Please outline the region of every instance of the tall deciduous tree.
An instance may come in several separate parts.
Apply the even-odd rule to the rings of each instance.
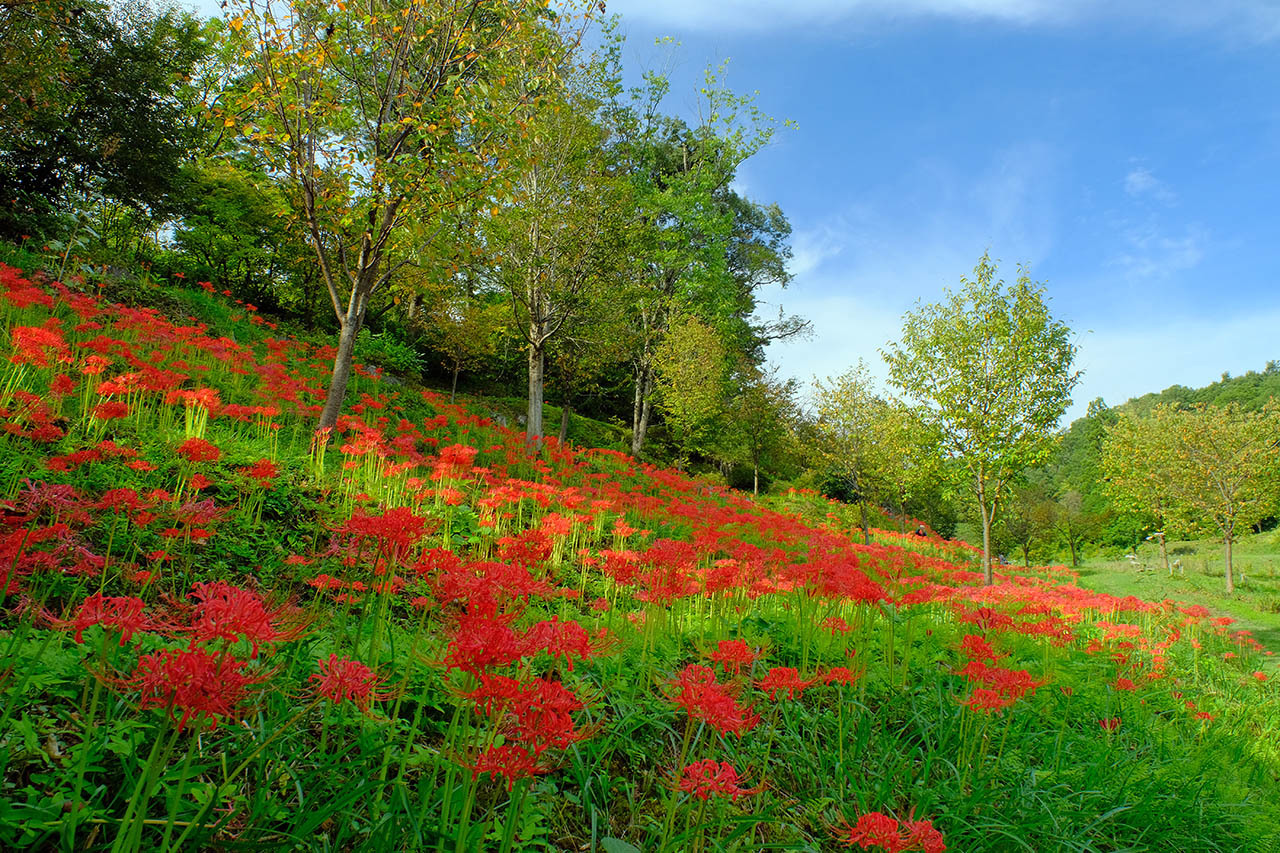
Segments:
[[[354,345],[372,297],[411,256],[405,223],[433,221],[455,205],[489,195],[501,170],[512,117],[540,98],[559,71],[562,44],[549,25],[551,14],[541,0],[369,0],[357,4],[334,0],[232,0],[227,19],[248,71],[243,91],[225,121],[239,125],[249,145],[283,183],[309,236],[340,331],[332,376],[319,426],[332,428],[341,409],[350,372]]]
[[[524,119],[522,137],[511,152],[513,177],[506,202],[495,208],[484,227],[490,249],[498,255],[495,276],[510,297],[517,327],[526,341],[528,360],[527,437],[535,445],[543,435],[542,417],[548,347],[587,313],[587,302],[617,281],[613,269],[621,262],[629,200],[624,183],[613,174],[606,160],[605,129],[593,119],[601,101],[589,90],[593,84],[588,72],[579,72],[559,94]]]
[[[1052,447],[1053,431],[1068,405],[1080,373],[1071,369],[1076,351],[1068,326],[1050,316],[1043,286],[1032,282],[1024,268],[1011,287],[996,278],[996,265],[984,254],[970,279],[962,278],[959,292],[949,292],[942,303],[919,306],[905,315],[901,340],[883,350],[892,384],[917,403],[919,417],[938,435],[944,452],[962,463],[978,506],[983,530],[983,570],[986,583],[992,583],[991,528],[1011,482],[1021,471],[1046,459]]]

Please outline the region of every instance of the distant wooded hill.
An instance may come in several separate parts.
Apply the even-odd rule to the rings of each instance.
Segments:
[[[1280,395],[1280,361],[1268,361],[1262,372],[1251,370],[1240,376],[1232,376],[1228,373],[1224,373],[1221,380],[1199,389],[1176,385],[1157,393],[1150,393],[1128,401],[1118,407],[1138,415],[1148,414],[1155,406],[1161,403],[1190,405],[1200,403],[1223,405],[1233,402],[1248,410],[1260,409],[1267,400]]]

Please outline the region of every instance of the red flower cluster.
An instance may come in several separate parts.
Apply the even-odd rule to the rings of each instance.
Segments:
[[[75,643],[83,643],[83,632],[91,626],[100,624],[121,633],[119,646],[124,646],[135,633],[149,630],[151,626],[150,620],[144,615],[144,602],[138,597],[114,597],[96,593],[86,598],[82,603],[75,617],[69,621],[54,620],[57,626],[74,631]]]
[[[193,437],[181,442],[177,449],[177,453],[192,462],[210,462],[217,461],[221,455],[220,448],[205,439]]]
[[[198,603],[190,628],[195,643],[223,640],[233,643],[242,637],[252,644],[251,657],[257,658],[261,644],[295,638],[301,631],[300,627],[284,628],[281,620],[288,615],[285,607],[269,609],[258,594],[233,586],[223,581],[195,583],[190,594]]]
[[[679,784],[679,789],[705,801],[713,795],[726,796],[736,801],[740,797],[756,795],[764,790],[763,785],[753,788],[742,787],[740,779],[734,767],[728,763],[707,759],[692,763],[684,768]]]
[[[378,689],[383,682],[382,678],[361,662],[331,654],[329,658],[318,660],[320,672],[310,676],[309,680],[314,682],[317,694],[334,704],[350,701],[366,712],[372,701],[385,699],[388,695]]]
[[[184,649],[167,649],[142,656],[132,674],[125,681],[125,685],[141,692],[140,708],[164,708],[181,731],[192,721],[203,717],[214,729],[222,718],[232,716],[245,695],[246,689],[261,679],[244,673],[245,663],[229,655],[214,655],[200,647]]]
[[[1014,670],[988,665],[979,660],[973,660],[957,673],[965,676],[968,680],[983,685],[976,689],[966,702],[972,710],[994,711],[1007,707],[1023,696],[1034,693],[1035,689],[1048,682],[1033,680],[1027,670]]]
[[[798,670],[790,667],[770,668],[766,675],[757,681],[757,687],[768,693],[771,700],[776,700],[779,693],[785,691],[789,699],[794,699],[820,680],[821,676],[805,679],[801,678]]]
[[[708,655],[709,659],[721,664],[726,674],[739,675],[743,666],[750,668],[757,659],[762,656],[762,653],[753,652],[744,641],[740,640],[723,640],[719,641],[717,650]]]
[[[942,834],[932,826],[931,820],[908,820],[902,821],[879,812],[871,812],[860,816],[855,825],[844,824],[838,839],[847,846],[867,850],[875,848],[890,853],[908,853],[915,850],[924,853],[943,853],[947,849]]]
[[[756,726],[760,719],[750,706],[740,706],[724,685],[717,683],[715,671],[709,667],[690,663],[680,674],[672,684],[677,690],[670,698],[678,705],[684,708],[693,719],[706,722],[722,734],[733,733],[739,737]]]

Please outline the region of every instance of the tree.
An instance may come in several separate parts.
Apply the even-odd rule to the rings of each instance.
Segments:
[[[622,103],[618,85],[605,113],[613,131],[616,170],[631,182],[636,216],[628,247],[636,295],[632,304],[634,397],[632,415],[632,454],[639,455],[644,448],[659,380],[654,359],[674,320],[693,312],[714,329],[729,350],[743,352],[758,363],[766,339],[802,330],[804,324],[754,329],[755,289],[768,282],[786,283],[789,227],[777,206],[762,207],[740,197],[730,188],[738,166],[771,139],[774,122],[755,107],[750,96],[737,96],[723,86],[715,70],[708,70],[695,126],[658,112],[670,85],[661,74],[646,74],[647,87],[631,91],[630,103]],[[616,58],[617,44],[609,55]]]
[[[239,126],[248,145],[284,185],[297,217],[307,232],[340,330],[333,371],[319,426],[325,430],[335,424],[344,399],[355,341],[373,296],[412,258],[412,247],[404,244],[410,222],[433,222],[458,204],[487,197],[495,190],[514,116],[536,104],[558,74],[563,45],[550,25],[553,15],[540,0],[376,0],[358,5],[332,0],[232,0],[228,23],[247,70],[244,88],[225,122]]]
[[[816,397],[816,430],[819,441],[819,453],[828,470],[834,472],[848,483],[853,498],[860,508],[864,542],[870,544],[868,505],[878,490],[883,456],[877,444],[877,407],[885,404],[876,396],[872,378],[865,363],[860,362],[839,376],[815,383]]]
[[[177,90],[208,49],[194,16],[174,11],[157,12],[141,2],[111,8],[105,3],[51,1],[0,5],[0,220],[0,234],[14,236],[55,230],[55,217],[90,199],[99,207],[107,200],[154,215],[168,214],[181,181],[181,165],[192,139]]]
[[[751,365],[746,370],[727,410],[727,434],[732,447],[729,451],[735,460],[744,460],[752,468],[752,494],[759,496],[761,471],[775,472],[795,445],[794,428],[799,409],[796,399],[798,384],[795,379],[780,379],[775,369],[764,369]]]
[[[1027,467],[1044,462],[1052,448],[1053,431],[1068,405],[1080,374],[1071,368],[1077,348],[1072,342],[1070,328],[1050,315],[1043,286],[1032,282],[1024,267],[1012,287],[996,279],[996,266],[985,253],[975,269],[973,280],[962,278],[960,292],[948,291],[942,303],[918,307],[904,316],[902,339],[883,350],[891,383],[918,404],[917,412],[923,423],[936,432],[944,452],[962,465],[979,508],[983,533],[983,568],[985,583],[992,583],[990,530],[1011,482]]]
[[[605,129],[593,119],[600,102],[590,90],[592,82],[589,69],[573,76],[555,99],[549,99],[535,112],[525,117],[522,138],[511,151],[513,177],[506,202],[495,208],[485,224],[486,242],[496,256],[495,277],[507,293],[528,353],[528,397],[526,433],[531,446],[541,440],[547,352],[550,345],[586,313],[589,300],[614,285],[629,203],[623,182],[613,175],[605,158]]]
[[[1043,483],[1032,481],[1020,485],[1013,490],[1010,498],[1006,500],[1006,508],[1001,521],[1004,535],[1022,551],[1024,566],[1031,568],[1031,551],[1052,530],[1054,518],[1054,504]]]
[[[905,532],[908,502],[920,497],[942,476],[942,466],[936,450],[936,439],[907,406],[896,400],[877,401],[873,406],[871,432],[879,481],[883,488],[882,497],[897,507],[900,531]]]
[[[1067,544],[1073,568],[1079,565],[1079,549],[1082,543],[1088,540],[1097,527],[1097,518],[1085,510],[1083,494],[1075,489],[1067,489],[1052,505],[1052,524]]]
[[[1149,530],[1153,521],[1155,529],[1151,536],[1157,540],[1166,572],[1171,570],[1167,547],[1167,537],[1180,522],[1173,506],[1175,469],[1172,448],[1174,437],[1169,431],[1173,424],[1172,418],[1138,417],[1121,412],[1105,432],[1099,463],[1107,495],[1121,511],[1140,518]]]
[[[1148,489],[1151,496],[1168,503],[1168,512],[1175,513],[1185,525],[1217,527],[1223,542],[1226,592],[1234,592],[1232,552],[1237,530],[1253,525],[1276,510],[1277,487],[1280,483],[1280,406],[1273,402],[1257,412],[1246,412],[1234,403],[1221,407],[1200,404],[1184,409],[1161,404],[1152,411],[1148,422],[1135,427],[1121,427],[1126,418],[1117,423],[1115,445],[1107,455],[1115,478],[1137,490]],[[1126,463],[1118,457],[1128,432],[1136,432],[1149,446],[1158,440],[1161,451]],[[1152,466],[1152,472],[1142,472],[1142,465]]]
[[[685,453],[694,448],[708,431],[715,429],[718,418],[724,412],[729,393],[730,355],[717,331],[692,313],[674,319],[668,332],[658,344],[653,358],[659,394],[658,402],[674,435]]]

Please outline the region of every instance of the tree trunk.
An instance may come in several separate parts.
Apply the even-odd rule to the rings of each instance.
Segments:
[[[1232,557],[1233,539],[1232,532],[1227,532],[1224,537],[1225,563],[1225,580],[1226,592],[1233,595],[1235,586],[1234,583]]]
[[[570,422],[571,406],[567,400],[562,402],[561,420],[558,437],[560,444],[564,445],[567,441]]]
[[[633,410],[633,433],[631,445],[631,452],[634,457],[638,457],[643,448],[651,412],[650,387],[651,383],[650,372],[648,368],[642,368],[637,372],[636,387],[636,395]]]
[[[982,525],[983,543],[983,576],[985,585],[992,585],[994,581],[991,559],[990,544],[990,538],[992,521],[991,514],[985,502],[983,492],[979,490],[979,501]]]
[[[1172,576],[1172,570],[1168,556],[1167,545],[1166,539],[1162,530],[1156,534],[1160,547],[1163,564],[1168,574]]]
[[[905,489],[899,484],[899,521],[900,533],[905,534],[906,521],[905,508]]]
[[[335,357],[333,371],[324,407],[320,417],[318,429],[332,429],[336,424],[336,420],[341,412],[352,367],[355,341],[363,321],[368,297],[359,290],[353,290],[341,327],[337,352]]]
[[[456,389],[461,366],[460,362],[455,361],[452,374],[451,392],[449,402],[451,404],[455,403],[456,399]]]
[[[1027,569],[1031,569],[1031,564],[1029,554],[1029,545],[1025,543],[1021,546],[1024,556],[1024,564]]]
[[[1076,542],[1076,538],[1068,531],[1067,536],[1069,550],[1071,555],[1072,567],[1078,566],[1078,562]]]
[[[861,514],[861,525],[863,533],[864,545],[870,545],[869,525],[867,508],[865,500],[860,500],[859,503]]]
[[[758,477],[759,470],[758,465],[753,464],[753,497],[759,497],[759,475]]]
[[[545,354],[542,344],[530,344],[529,351],[528,378],[528,401],[526,431],[526,443],[531,450],[540,444],[543,434],[543,418]],[[530,336],[534,340],[539,339],[536,328]]]

